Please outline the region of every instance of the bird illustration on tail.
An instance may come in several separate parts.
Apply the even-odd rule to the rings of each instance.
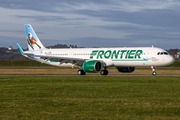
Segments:
[[[27,43],[28,41],[28,43],[32,48],[34,51],[34,46],[32,45],[36,44],[41,50],[41,46],[37,44],[37,41],[36,40],[31,33],[28,33]]]

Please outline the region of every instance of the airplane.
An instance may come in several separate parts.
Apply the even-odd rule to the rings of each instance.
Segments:
[[[155,67],[160,66],[165,66],[173,63],[174,62],[174,58],[166,51],[160,48],[153,47],[128,47],[106,48],[73,48],[51,49],[45,48],[38,37],[30,24],[26,24],[25,27],[27,41],[28,49],[27,51],[24,51],[18,43],[17,44],[21,54],[26,57],[33,60],[39,61],[39,62],[51,65],[62,67],[78,67],[80,68],[77,73],[79,75],[84,75],[87,73],[95,73],[100,72],[101,75],[108,75],[108,71],[107,68],[114,67],[116,67],[119,72],[126,73],[130,73],[134,72],[136,67],[151,67],[152,71],[152,75],[156,75]]]

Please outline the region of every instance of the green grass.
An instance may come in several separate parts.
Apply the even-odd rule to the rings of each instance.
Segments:
[[[43,119],[70,119],[68,120],[77,119],[101,119],[105,120],[134,119],[132,120],[141,119],[160,119],[164,120],[175,119],[180,119],[180,77],[175,77],[149,76],[145,77],[131,76],[128,77],[124,76],[120,77],[106,76],[39,76],[0,76],[0,119],[10,119],[8,120],[17,119],[34,119],[38,120]]]

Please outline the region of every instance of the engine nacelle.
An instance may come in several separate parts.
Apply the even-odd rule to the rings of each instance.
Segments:
[[[87,61],[89,62],[84,62],[82,67],[84,71],[85,72],[96,73],[101,71],[102,67],[101,63],[98,61]]]
[[[121,72],[126,73],[130,73],[135,71],[135,67],[117,67],[118,71]]]

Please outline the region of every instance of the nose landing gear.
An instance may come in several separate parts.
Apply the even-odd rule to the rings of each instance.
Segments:
[[[155,70],[155,67],[153,66],[151,66],[152,72],[153,70],[152,75],[154,76],[158,75],[157,74]]]

